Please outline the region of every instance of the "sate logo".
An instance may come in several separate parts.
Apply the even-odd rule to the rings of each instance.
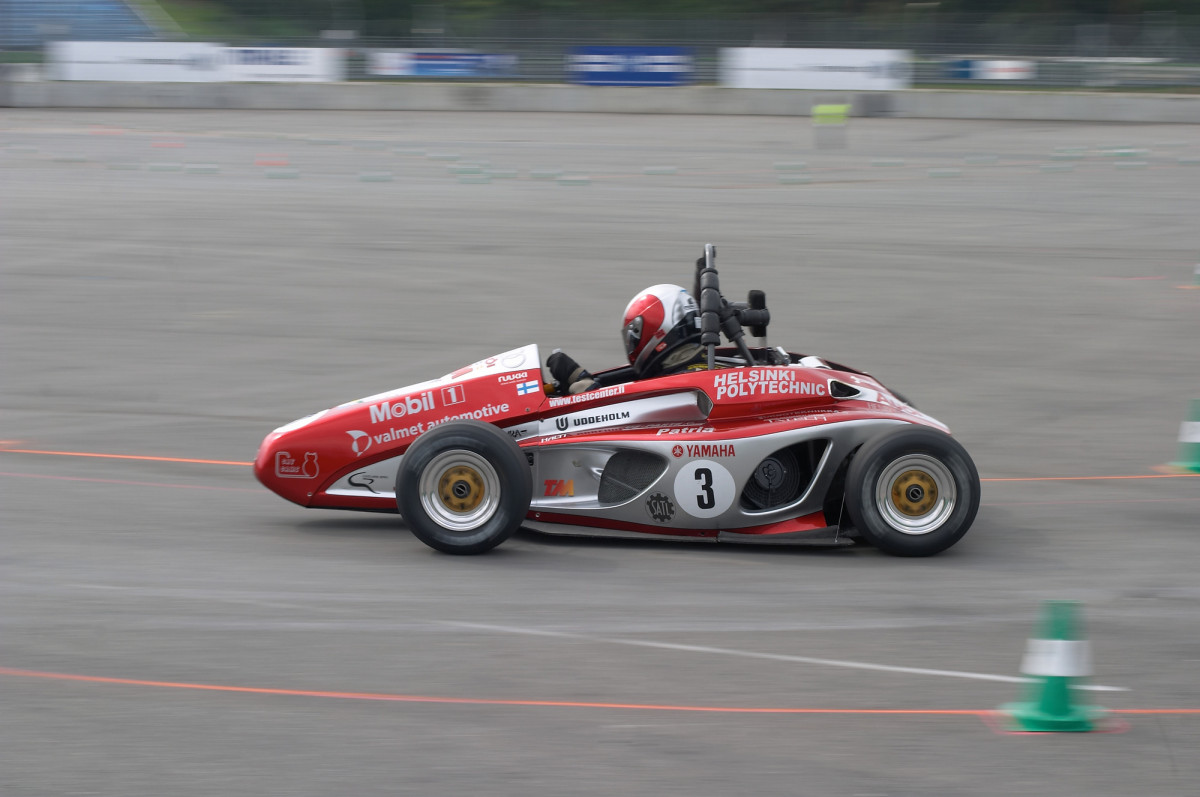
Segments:
[[[278,451],[275,456],[275,476],[283,478],[313,479],[319,475],[319,466],[317,458],[317,452],[306,452],[302,464],[287,451]]]
[[[660,523],[667,523],[673,519],[675,512],[675,506],[669,498],[661,493],[655,493],[649,497],[646,503],[647,512],[652,519]]]
[[[573,480],[565,480],[549,479],[544,481],[545,489],[544,495],[550,497],[574,497],[574,489]]]
[[[360,430],[351,430],[346,433],[351,437],[352,441],[351,447],[356,456],[360,456],[368,450],[372,444],[372,439],[370,435]]]

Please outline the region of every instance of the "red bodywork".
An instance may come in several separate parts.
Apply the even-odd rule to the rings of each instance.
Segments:
[[[785,431],[858,420],[886,420],[930,426],[946,432],[946,427],[900,400],[869,375],[832,363],[791,354],[792,365],[702,370],[619,384],[573,396],[549,396],[544,393],[540,358],[533,345],[481,361],[432,381],[346,403],[280,428],[265,437],[256,458],[255,473],[260,482],[279,495],[302,506],[396,512],[394,494],[395,461],[422,432],[448,420],[472,417],[507,429],[522,448],[533,449],[572,443],[627,443],[632,440],[669,441],[673,457],[720,455],[722,447]],[[554,512],[552,507],[538,505],[543,487],[538,483],[528,519],[657,535],[715,537],[719,530],[702,523],[665,526]],[[808,531],[832,525],[819,511],[792,518],[736,528],[738,534],[775,535]],[[610,408],[653,397],[684,399],[649,421]]]

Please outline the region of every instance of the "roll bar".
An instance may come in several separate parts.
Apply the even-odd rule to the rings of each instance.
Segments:
[[[765,292],[756,290],[750,291],[747,302],[728,302],[720,292],[718,271],[715,266],[716,247],[709,243],[704,246],[704,255],[696,261],[696,271],[693,286],[693,295],[699,303],[700,311],[701,345],[707,349],[707,365],[711,371],[715,366],[715,349],[720,343],[722,334],[737,347],[748,367],[756,364],[745,340],[743,326],[750,326],[752,334],[762,339],[765,346],[766,329],[770,321],[770,313],[766,306]]]

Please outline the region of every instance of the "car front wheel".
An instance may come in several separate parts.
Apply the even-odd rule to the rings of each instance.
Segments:
[[[502,542],[520,527],[532,499],[532,476],[523,452],[508,434],[488,424],[471,420],[449,421],[421,435],[403,455],[396,478],[397,508],[416,537],[434,549],[450,554],[474,554],[486,552]]]
[[[949,548],[968,531],[977,513],[980,497],[980,483],[976,468],[966,450],[949,435],[928,427],[906,426],[887,432],[864,444],[851,461],[846,481],[846,507],[855,525],[865,540],[886,553],[899,556],[929,556]]]

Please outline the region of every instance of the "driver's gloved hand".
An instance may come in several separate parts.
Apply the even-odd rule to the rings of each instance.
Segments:
[[[553,380],[559,387],[560,392],[567,393],[576,393],[583,392],[595,386],[596,382],[592,375],[571,358],[560,350],[554,350],[547,359],[547,367]]]

